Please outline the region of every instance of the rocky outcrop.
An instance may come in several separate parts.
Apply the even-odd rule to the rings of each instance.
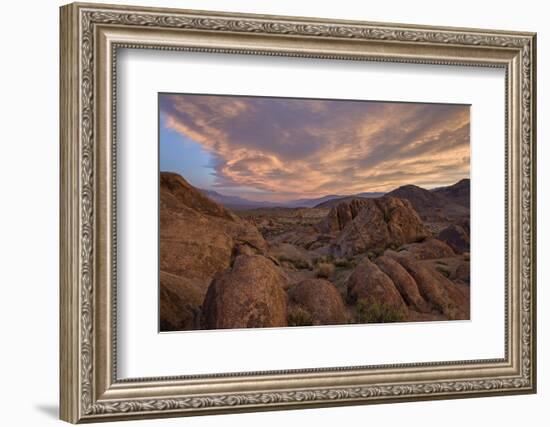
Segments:
[[[375,260],[376,265],[392,280],[395,286],[408,306],[417,311],[421,312],[425,312],[429,310],[428,304],[421,295],[417,284],[414,279],[401,264],[388,256],[384,255],[379,257]]]
[[[399,253],[412,255],[415,259],[422,260],[442,258],[455,256],[453,249],[448,245],[440,240],[433,238],[428,238],[422,242],[409,244],[405,245],[401,248]]]
[[[415,281],[423,299],[430,304],[432,308],[443,314],[449,319],[469,319],[469,297],[464,290],[430,266],[409,256],[392,253],[390,256],[405,268],[410,275]]]
[[[348,223],[349,223],[358,215],[360,211],[371,202],[367,199],[354,198],[352,199],[339,202],[330,210],[325,220],[318,224],[318,230],[323,233],[333,234],[342,231]]]
[[[354,270],[348,279],[346,284],[347,290],[347,303],[354,304],[361,301],[368,306],[378,304],[382,304],[398,312],[404,312],[406,308],[405,302],[396,288],[392,280],[375,264],[366,257]]]
[[[455,224],[451,224],[446,228],[439,233],[438,239],[447,243],[456,253],[460,254],[470,251],[470,238],[468,234],[464,228],[460,226]]]
[[[213,217],[223,218],[232,221],[236,218],[226,209],[202,194],[199,190],[192,186],[182,177],[176,173],[166,172],[161,172],[160,177],[161,202],[163,202],[163,207],[173,209],[185,206],[205,215]]]
[[[388,247],[397,247],[403,244],[417,241],[425,238],[428,234],[421,220],[408,201],[392,197],[383,197],[378,199],[367,199],[349,209],[349,213],[356,213],[356,207],[362,206],[360,210],[350,219],[344,216],[345,220],[339,219],[339,224],[345,224],[340,233],[333,239],[331,250],[335,256],[348,256],[371,251],[381,252]],[[346,212],[342,206],[338,205],[333,210]]]
[[[292,287],[288,292],[289,299],[292,306],[297,306],[303,310],[309,315],[312,325],[326,325],[343,324],[347,322],[345,305],[340,294],[334,285],[329,281],[322,279],[307,279]]]
[[[285,283],[284,277],[272,261],[260,255],[241,255],[236,258],[232,268],[216,276],[209,287],[203,305],[203,326],[208,329],[267,327],[281,327],[287,325],[287,297],[284,291]]]
[[[162,172],[160,178],[160,269],[177,276],[184,277],[204,295],[215,274],[228,268],[237,246],[246,246],[255,252],[264,253],[267,247],[265,240],[254,226],[234,215],[229,211],[206,197],[177,174]]]
[[[197,329],[200,325],[200,310],[202,299],[201,293],[185,278],[162,271],[160,273],[160,331],[167,331],[190,330]]]

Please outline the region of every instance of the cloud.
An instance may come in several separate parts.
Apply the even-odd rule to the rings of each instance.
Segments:
[[[431,187],[449,184],[469,175],[469,157],[470,111],[468,106],[458,105],[298,99],[173,94],[160,96],[160,108],[167,127],[202,145],[215,159],[215,186],[227,189],[250,188],[269,195],[273,199],[284,197],[317,197],[328,193],[345,194],[367,191],[388,191],[402,184],[414,184]]]

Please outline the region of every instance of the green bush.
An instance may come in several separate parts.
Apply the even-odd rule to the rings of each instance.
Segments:
[[[360,299],[356,305],[356,314],[358,323],[387,323],[403,321],[405,317],[403,312],[383,303],[374,302],[364,299]]]
[[[289,311],[287,318],[288,326],[313,326],[313,319],[310,313],[306,310],[300,307],[295,307]]]

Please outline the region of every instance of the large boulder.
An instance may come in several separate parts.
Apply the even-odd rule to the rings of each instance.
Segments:
[[[251,224],[238,218],[229,211],[208,198],[178,175],[173,173],[162,172],[160,178],[160,270],[188,279],[204,295],[215,274],[229,268],[234,252],[243,252],[242,247],[246,246],[253,252],[264,253],[268,246],[256,228]]]
[[[397,247],[406,243],[414,242],[426,238],[428,234],[420,218],[408,201],[392,197],[381,197],[383,198],[361,200],[362,208],[356,216],[344,226],[333,242],[332,249],[335,256],[350,256],[370,251],[377,251],[381,252],[388,247]],[[332,209],[338,209],[339,205]]]
[[[334,285],[329,281],[322,279],[307,279],[292,287],[288,292],[290,303],[293,309],[298,308],[305,311],[311,320],[311,325],[325,325],[344,324],[347,322],[345,305],[340,294]]]
[[[216,276],[209,287],[203,305],[203,325],[205,329],[244,328],[267,327],[281,327],[287,325],[287,297],[284,291],[285,283],[285,278],[276,265],[270,260],[260,255],[238,255],[235,260],[232,268]]]
[[[376,265],[390,278],[408,306],[417,311],[422,312],[426,312],[429,308],[419,291],[418,286],[414,279],[403,266],[389,256],[384,255],[379,257],[375,260]]]
[[[201,293],[193,285],[190,281],[182,277],[162,271],[160,273],[160,331],[174,331],[198,329],[200,326],[200,312],[202,300]]]
[[[376,265],[367,258],[364,258],[361,262],[354,270],[348,279],[346,284],[347,290],[347,300],[349,304],[354,304],[360,301],[367,306],[379,305],[383,305],[397,312],[405,312],[406,308],[405,302],[396,288],[392,280]]]
[[[402,265],[416,282],[420,293],[424,300],[430,304],[431,308],[443,314],[449,319],[469,319],[469,297],[465,292],[465,290],[457,285],[426,263],[415,259],[413,257],[393,253],[389,255]]]
[[[470,251],[470,239],[469,235],[464,228],[459,225],[451,224],[440,232],[438,236],[438,239],[447,243],[457,253],[461,254]]]

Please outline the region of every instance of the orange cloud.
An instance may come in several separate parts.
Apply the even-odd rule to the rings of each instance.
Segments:
[[[367,191],[389,191],[401,185],[410,184],[432,187],[450,184],[470,175],[470,106],[460,105],[272,98],[177,94],[161,96],[160,107],[167,127],[200,144],[217,159],[215,186],[226,189],[247,187],[263,192],[261,197],[273,199],[322,196],[328,194],[350,194]]]

